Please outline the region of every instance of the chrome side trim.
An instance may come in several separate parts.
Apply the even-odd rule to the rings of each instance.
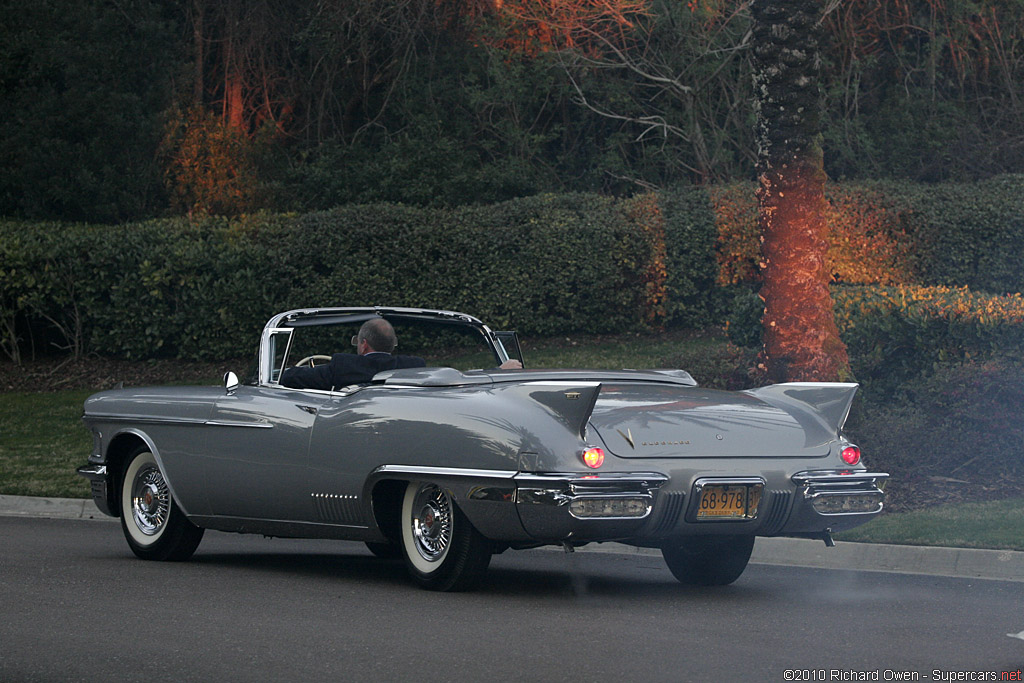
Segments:
[[[459,468],[399,465],[384,465],[375,469],[372,474],[387,474],[420,475],[428,477],[461,477],[511,479],[517,475],[516,471],[491,470]]]
[[[205,418],[177,418],[153,416],[127,415],[108,413],[88,413],[84,415],[84,419],[89,420],[114,420],[125,423],[144,424],[164,424],[187,425],[202,425],[207,422]]]
[[[201,418],[177,418],[153,416],[141,416],[95,413],[88,413],[82,418],[86,420],[115,420],[122,423],[141,424],[198,426],[212,426],[254,428],[263,429],[272,429],[274,425],[267,422],[248,422],[217,420],[209,420]]]
[[[219,420],[208,420],[203,422],[204,425],[209,426],[232,427],[248,428],[267,429],[272,429],[275,425],[265,422],[239,422]]]

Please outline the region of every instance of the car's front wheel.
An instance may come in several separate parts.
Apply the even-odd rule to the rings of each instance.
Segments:
[[[121,524],[126,539],[133,553],[142,559],[153,560],[183,561],[192,556],[202,539],[204,530],[192,524],[178,508],[153,454],[145,447],[140,447],[128,459],[122,480],[121,495]]]
[[[701,536],[678,539],[662,547],[662,554],[673,575],[682,583],[689,585],[712,586],[728,585],[738,579],[745,569],[749,561],[754,543],[754,537],[747,535],[724,535],[720,536]]]
[[[465,590],[474,587],[486,570],[491,558],[491,545],[472,525],[444,489],[432,483],[409,482],[404,496],[401,515],[402,549],[409,573],[418,584],[427,589],[445,591]]]

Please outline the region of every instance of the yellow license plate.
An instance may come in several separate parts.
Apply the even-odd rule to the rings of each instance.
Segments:
[[[761,486],[744,484],[738,485],[721,485],[709,484],[702,488],[697,514],[697,519],[746,519],[753,518],[756,514],[761,492]]]

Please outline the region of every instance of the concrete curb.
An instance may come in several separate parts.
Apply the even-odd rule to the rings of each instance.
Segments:
[[[9,516],[64,519],[88,519],[100,521],[117,521],[117,519],[102,514],[91,499],[78,499],[48,498],[25,496],[0,495],[0,516]]]
[[[873,571],[1024,582],[1024,552],[1013,551],[838,542],[834,548],[828,548],[820,541],[784,538],[757,538],[751,559],[752,563],[843,570]],[[88,520],[116,522],[115,518],[101,514],[91,499],[63,499],[0,495],[0,516]],[[600,543],[579,548],[578,552],[603,552],[627,555],[650,556],[660,562],[660,550],[640,548],[614,543]]]

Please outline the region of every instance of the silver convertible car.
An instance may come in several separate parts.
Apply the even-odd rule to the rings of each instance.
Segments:
[[[119,517],[131,551],[143,559],[185,560],[197,549],[205,529],[286,537],[345,539],[365,542],[376,555],[402,557],[413,580],[429,590],[468,589],[482,577],[493,553],[549,545],[572,548],[607,541],[660,549],[670,570],[683,584],[722,585],[736,581],[747,565],[756,536],[809,537],[832,543],[831,533],[863,523],[882,510],[885,474],[865,469],[858,450],[841,432],[858,385],[831,383],[788,383],[733,393],[703,388],[682,370],[504,370],[494,367],[521,356],[515,333],[494,331],[472,316],[449,311],[374,307],[293,310],[273,317],[263,330],[252,378],[244,383],[228,372],[223,386],[120,389],[95,394],[86,401],[84,419],[94,438],[94,451],[79,473],[90,480],[94,500],[103,513]],[[280,383],[287,367],[328,362],[363,322],[380,317],[395,325],[404,354],[411,348],[429,366],[382,371],[366,383],[320,389],[293,389]]]

